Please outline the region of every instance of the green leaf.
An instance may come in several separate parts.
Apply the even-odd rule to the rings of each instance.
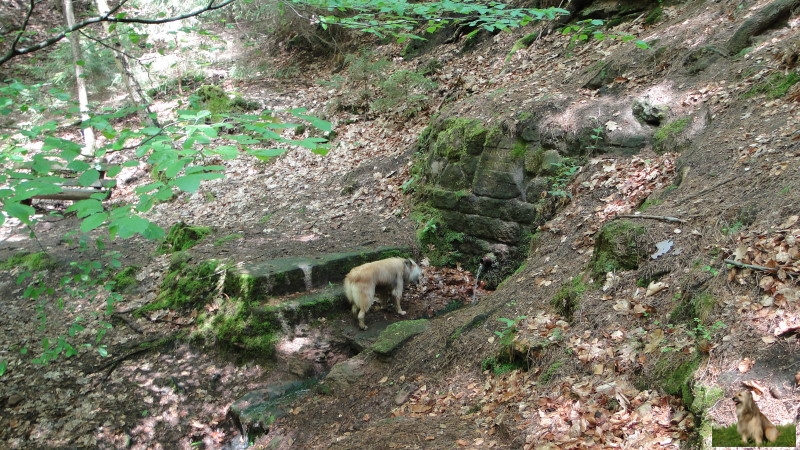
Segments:
[[[249,149],[247,153],[260,159],[265,160],[281,155],[287,151],[286,149]]]
[[[128,216],[113,220],[109,225],[109,231],[112,236],[116,235],[123,239],[129,238],[136,234],[139,234],[146,237],[152,223],[142,217],[134,216]]]
[[[87,233],[103,225],[108,218],[108,213],[104,212],[100,212],[88,216],[81,222],[80,227],[81,232]]]
[[[35,213],[35,209],[31,206],[20,204],[21,203],[6,202],[3,206],[3,210],[8,216],[13,217],[18,219],[22,222],[28,225],[32,224],[31,218]]]
[[[80,185],[85,187],[90,186],[96,182],[100,179],[100,172],[94,169],[90,169],[82,173],[80,177],[78,178],[78,182]]]
[[[93,199],[85,199],[73,203],[70,207],[67,208],[66,212],[70,212],[75,211],[78,218],[83,218],[95,213],[104,211],[104,207],[100,201]]]
[[[302,119],[307,121],[312,124],[312,126],[326,132],[332,131],[332,126],[331,122],[310,115],[304,114],[307,110],[304,108],[298,108],[290,111],[294,116]]]
[[[201,181],[205,180],[223,178],[225,175],[218,173],[197,173],[182,176],[175,179],[169,184],[173,185],[186,192],[192,193],[196,192],[199,188]]]

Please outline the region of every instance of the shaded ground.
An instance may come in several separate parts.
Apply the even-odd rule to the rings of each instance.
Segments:
[[[526,266],[493,293],[437,319],[429,331],[406,344],[390,361],[363,353],[358,379],[331,392],[316,389],[296,402],[256,445],[260,448],[570,448],[616,446],[676,448],[690,439],[699,423],[675,395],[665,395],[655,380],[654,361],[703,354],[695,382],[720,389],[724,395],[707,406],[709,417],[723,426],[733,422],[731,395],[747,379],[784,389],[782,398],[765,395],[758,403],[775,422],[795,421],[799,397],[792,375],[800,369],[797,334],[776,337],[781,324],[798,324],[797,281],[788,276],[788,295],[779,298],[763,273],[734,271],[720,261],[740,248],[766,248],[761,239],[778,234],[800,205],[800,149],[796,140],[800,111],[794,97],[747,100],[739,96],[764,77],[759,70],[778,69],[777,42],[796,38],[796,28],[782,27],[758,39],[751,55],[689,75],[673,54],[647,66],[631,64],[637,54],[614,42],[595,43],[570,51],[564,37],[552,36],[504,61],[515,36],[499,35],[472,54],[459,54],[456,46],[443,46],[437,53],[449,63],[440,77],[443,91],[463,100],[450,106],[461,113],[481,115],[487,102],[518,104],[550,96],[566,96],[577,106],[646,92],[665,95],[676,114],[703,109],[712,120],[675,163],[682,182],[656,187],[647,214],[682,218],[683,224],[641,219],[650,244],[670,238],[676,251],[624,273],[611,290],[589,289],[569,322],[556,314],[549,301],[572,277],[586,272],[599,226],[613,218],[610,207],[630,195],[623,186],[642,184],[658,155],[645,151],[638,166],[627,157],[598,156],[569,187],[574,198],[544,227]],[[0,327],[0,358],[12,361],[0,387],[0,440],[11,447],[187,448],[197,442],[214,449],[236,441],[238,432],[226,416],[228,406],[246,392],[276,382],[321,373],[348,356],[348,337],[359,334],[348,313],[288,336],[281,348],[303,358],[279,356],[279,363],[174,341],[108,366],[137,343],[191,328],[192,314],[174,312],[133,320],[124,313],[153,299],[168,259],[154,254],[154,244],[134,240],[112,244],[126,264],[140,265],[139,284],[118,307],[123,320],[106,336],[109,359],[87,350],[62,363],[34,367],[21,348],[35,354],[42,336],[35,302],[22,297],[16,269],[0,275],[4,320]],[[180,221],[216,227],[217,233],[192,251],[197,259],[214,258],[253,262],[276,257],[316,254],[367,245],[414,245],[414,227],[399,189],[408,176],[411,147],[427,119],[421,116],[402,126],[380,120],[340,121],[337,148],[324,158],[297,150],[269,165],[243,159],[230,163],[227,180],[209,183],[198,193],[158,207],[151,216],[165,226]],[[635,23],[630,31],[666,37],[675,53],[728,34],[744,19],[733,2],[665,8],[665,20],[653,29]],[[75,257],[78,246],[61,239],[75,219],[48,219],[37,227],[38,242],[27,237],[27,231],[6,224],[0,231],[0,261],[21,250],[47,249],[60,263],[47,277],[55,280]],[[410,318],[429,316],[434,306],[471,298],[469,274],[430,270],[422,288],[406,292]],[[499,353],[496,331],[504,332],[502,318],[521,318],[517,341],[558,338],[557,343],[524,354],[529,371],[494,375],[482,363]],[[713,296],[706,327],[720,320],[726,327],[712,331],[708,345],[699,345],[685,324],[667,327],[679,293],[688,297],[699,292]],[[582,88],[588,68],[612,54],[628,68],[609,95]],[[59,313],[48,303],[50,327],[84,316],[89,337],[101,322],[93,314],[104,307],[87,296]],[[252,92],[267,104],[294,108],[312,99],[324,102],[329,94],[315,86],[277,97]],[[645,296],[641,280],[656,274],[670,287],[659,295]],[[113,201],[129,200],[137,173],[125,173]],[[369,314],[368,324],[400,320],[390,309]],[[797,250],[798,225],[793,222],[780,239]],[[393,56],[400,48],[387,45],[379,50]],[[723,23],[711,31],[707,23]]]

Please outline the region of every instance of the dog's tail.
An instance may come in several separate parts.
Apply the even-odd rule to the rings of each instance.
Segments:
[[[355,314],[357,311],[357,307],[355,299],[356,299],[357,293],[356,291],[357,287],[346,277],[343,283],[343,287],[345,295],[349,303],[352,305],[353,311]]]
[[[770,423],[770,424],[765,427],[765,437],[771,442],[775,442],[777,439],[779,434],[778,430],[775,426]]]

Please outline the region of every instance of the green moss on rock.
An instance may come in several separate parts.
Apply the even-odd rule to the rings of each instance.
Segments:
[[[158,248],[158,253],[170,253],[188,250],[194,246],[207,235],[211,234],[212,229],[208,227],[186,225],[184,222],[179,222],[171,227],[163,241]]]
[[[596,240],[594,254],[591,264],[592,278],[598,283],[605,279],[605,273],[623,270],[632,270],[637,268],[644,251],[638,247],[638,238],[645,233],[644,227],[638,226],[627,220],[615,220],[603,226]]]
[[[416,335],[423,333],[429,327],[429,321],[425,319],[402,321],[391,324],[386,329],[382,331],[378,338],[371,348],[376,353],[382,355],[390,355],[402,344],[407,340]]]

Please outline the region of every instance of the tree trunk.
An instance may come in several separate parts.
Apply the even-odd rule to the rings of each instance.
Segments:
[[[147,120],[154,126],[159,126],[158,122],[151,113],[145,94],[141,86],[133,75],[130,69],[131,65],[120,40],[116,36],[109,32],[109,22],[103,22],[104,29],[112,44],[117,68],[125,83],[127,91],[130,97],[131,101],[140,106],[144,106],[147,113]],[[105,15],[111,10],[107,0],[95,0],[98,11],[100,15]]]
[[[72,48],[74,71],[75,69],[76,82],[81,120],[85,121],[89,119],[88,97],[84,75],[83,67],[81,55],[79,32],[71,32],[69,36]],[[88,159],[93,159],[95,147],[95,137],[92,127],[87,127],[82,130],[84,141],[84,146],[81,151],[81,154]],[[72,28],[75,24],[75,20],[72,0],[63,0],[64,12],[68,28]]]
[[[729,40],[726,45],[726,49],[729,55],[733,55],[737,54],[749,46],[752,37],[760,34],[773,26],[778,22],[789,18],[793,9],[800,5],[800,1],[796,0],[776,0],[755,13],[751,18],[744,22]]]

